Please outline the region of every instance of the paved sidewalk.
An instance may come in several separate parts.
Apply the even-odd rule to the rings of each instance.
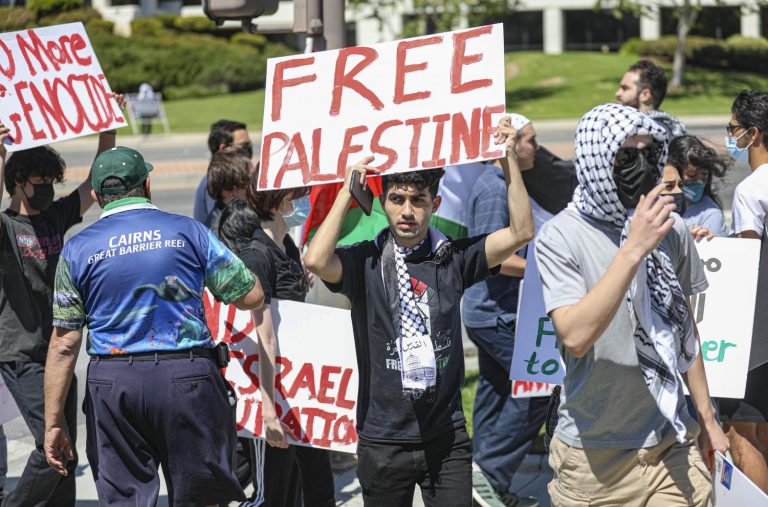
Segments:
[[[542,507],[550,507],[546,487],[552,475],[546,461],[546,455],[528,455],[513,481],[514,489],[524,496],[532,496],[539,499]],[[79,424],[78,429],[78,451],[80,460],[77,470],[77,506],[98,506],[98,500],[92,475],[85,453],[85,439],[86,431],[85,424]],[[34,445],[31,436],[27,434],[22,437],[8,439],[9,469],[6,490],[12,490],[24,468],[28,456]],[[338,506],[363,507],[361,490],[355,474],[355,468],[335,473],[336,498]],[[168,506],[165,485],[162,484],[160,498],[157,505],[161,507]],[[11,423],[11,432],[18,431],[24,426],[20,418]],[[424,506],[417,487],[413,504],[417,507]]]

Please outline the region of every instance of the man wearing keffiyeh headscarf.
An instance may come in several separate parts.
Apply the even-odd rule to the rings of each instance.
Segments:
[[[612,103],[598,106],[581,118],[576,134],[576,169],[579,183],[570,206],[544,225],[536,240],[536,257],[544,288],[545,305],[556,330],[567,371],[561,394],[558,425],[550,448],[550,463],[555,473],[549,488],[553,506],[570,506],[586,499],[612,505],[711,506],[711,486],[702,455],[710,463],[710,450],[726,451],[729,444],[714,416],[687,296],[706,290],[707,284],[692,238],[668,196],[659,196],[664,186],[658,183],[667,153],[667,135],[663,128],[636,109]],[[679,374],[684,378],[697,409],[699,425],[687,414]],[[694,440],[700,429],[698,450]]]

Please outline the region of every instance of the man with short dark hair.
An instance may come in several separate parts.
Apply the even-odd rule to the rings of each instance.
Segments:
[[[206,286],[217,300],[241,309],[256,309],[264,302],[259,280],[205,226],[187,217],[162,212],[152,204],[148,174],[152,168],[136,150],[120,147],[101,153],[92,166],[93,197],[104,210],[99,220],[67,242],[56,271],[52,333],[45,373],[45,456],[52,467],[66,477],[72,475],[66,464],[75,454],[63,417],[64,402],[82,340],[82,327],[89,327],[88,351],[90,358],[84,408],[87,425],[87,452],[101,504],[155,505],[159,489],[158,465],[163,467],[171,505],[215,505],[245,498],[233,470],[236,435],[235,410],[228,394],[228,385],[218,370],[226,365],[229,355],[225,347],[214,348],[201,299]]]
[[[241,149],[236,149],[231,151],[220,151],[213,154],[207,172],[207,191],[215,200],[214,208],[209,214],[205,223],[218,237],[219,221],[223,208],[234,198],[244,199],[253,167],[248,153]]]
[[[765,310],[765,298],[768,291],[768,248],[766,230],[768,222],[768,92],[743,90],[735,99],[732,106],[732,115],[727,127],[726,145],[734,159],[748,162],[752,171],[736,188],[733,201],[733,232],[737,237],[761,239],[762,243],[752,344],[745,396],[743,400],[720,399],[720,408],[731,443],[731,451],[735,464],[759,487],[768,494],[768,465],[766,459],[768,448],[768,397],[764,391],[768,378],[768,314]]]
[[[6,163],[6,145],[9,141],[9,129],[0,124],[0,178],[10,195],[10,205],[0,216],[0,372],[36,442],[15,490],[6,495],[3,504],[9,506],[45,505],[48,501],[65,506],[75,506],[75,476],[61,477],[47,465],[43,451],[44,426],[43,415],[43,383],[44,367],[52,326],[51,315],[54,275],[67,230],[82,220],[82,216],[94,202],[90,194],[91,186],[89,177],[67,196],[54,200],[54,183],[63,181],[66,163],[50,145],[14,152]],[[66,396],[65,413],[65,426],[75,442],[77,422],[77,388],[75,378]],[[97,154],[114,146],[116,131],[106,131],[99,135]],[[74,455],[67,469],[73,473],[78,462]],[[121,108],[124,103],[121,95],[114,95]]]
[[[358,165],[347,168],[345,181],[328,215],[312,239],[304,259],[307,267],[325,281],[331,291],[344,293],[350,300],[360,379],[357,404],[358,458],[357,474],[362,488],[365,505],[411,505],[415,486],[419,484],[426,505],[443,507],[471,505],[471,444],[466,429],[461,400],[464,366],[459,305],[461,296],[468,287],[498,272],[499,264],[531,239],[533,232],[530,208],[517,165],[514,150],[515,132],[506,116],[502,121],[495,140],[506,147],[504,170],[508,191],[510,221],[506,227],[487,235],[453,241],[428,225],[433,212],[440,206],[441,198],[437,193],[443,169],[383,175],[381,200],[389,225],[374,240],[347,247],[335,248],[343,221],[352,199],[349,189],[352,175],[357,173],[365,186],[366,172],[377,173],[369,156]]]
[[[663,69],[649,60],[640,60],[629,67],[624,75],[616,92],[616,100],[623,105],[632,107],[650,116],[667,131],[669,140],[686,134],[686,127],[679,119],[660,110],[661,105],[666,95],[668,83]]]
[[[234,149],[241,149],[248,153],[249,158],[253,158],[253,145],[244,123],[223,119],[211,124],[207,145],[211,155],[219,151],[226,151]],[[215,199],[207,192],[208,182],[207,173],[201,180],[196,191],[193,208],[193,219],[205,224],[215,205]]]

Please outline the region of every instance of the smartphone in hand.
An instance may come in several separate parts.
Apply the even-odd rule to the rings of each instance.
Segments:
[[[351,177],[350,186],[349,190],[351,195],[363,211],[367,216],[371,215],[373,199],[373,194],[371,190],[367,185],[365,187],[360,181],[360,172],[354,171]]]

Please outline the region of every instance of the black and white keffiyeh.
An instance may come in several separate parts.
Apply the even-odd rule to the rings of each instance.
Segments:
[[[659,245],[641,264],[625,296],[634,328],[634,339],[640,366],[647,386],[661,412],[672,424],[679,442],[684,442],[686,428],[677,412],[679,389],[677,371],[686,372],[698,354],[698,343],[694,335],[687,304],[671,260],[663,245]],[[619,200],[613,175],[615,158],[625,139],[634,135],[651,135],[654,141],[664,143],[664,149],[657,166],[660,177],[667,155],[667,134],[664,128],[645,115],[633,108],[616,104],[604,104],[593,109],[582,118],[577,129],[575,143],[577,177],[579,184],[575,191],[573,200],[569,206],[583,214],[622,227],[621,244],[626,241],[633,210],[627,210]]]

